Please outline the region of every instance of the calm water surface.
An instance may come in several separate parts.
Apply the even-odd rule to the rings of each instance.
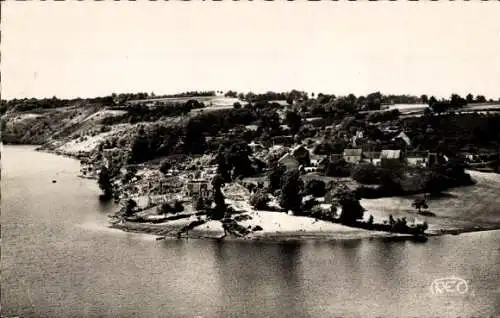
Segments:
[[[373,240],[340,241],[332,243],[309,242],[297,243],[218,242],[195,240],[156,241],[151,236],[127,233],[106,228],[106,215],[114,206],[99,204],[96,182],[75,178],[80,163],[70,159],[33,151],[33,147],[4,146],[2,156],[1,232],[2,236],[1,283],[1,315],[21,315],[27,317],[375,317],[500,317],[500,231],[495,231],[434,238],[425,243]],[[432,295],[430,287],[435,278],[456,276],[467,280],[469,291],[464,295]]]

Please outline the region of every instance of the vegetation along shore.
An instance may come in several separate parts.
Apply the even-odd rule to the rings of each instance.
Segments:
[[[432,96],[385,95],[378,92],[365,96],[314,94],[294,90],[281,93],[270,92],[263,94],[209,91],[160,96],[143,93],[119,94],[89,99],[29,99],[2,101],[0,109],[2,141],[7,144],[37,144],[40,150],[77,158],[81,164],[81,177],[95,179],[102,191],[101,200],[115,200],[121,207],[110,219],[110,226],[127,231],[150,233],[161,237],[265,240],[344,239],[397,236],[422,239],[430,235],[455,234],[471,231],[500,229],[500,179],[499,173],[500,130],[500,102],[469,94],[465,98],[453,93],[449,99],[439,100]]]

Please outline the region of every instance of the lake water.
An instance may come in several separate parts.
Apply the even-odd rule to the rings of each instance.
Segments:
[[[184,240],[156,241],[151,236],[121,232],[106,228],[107,216],[114,206],[99,204],[97,186],[93,181],[76,178],[80,163],[71,159],[33,151],[33,147],[3,146],[2,158],[1,232],[2,236],[1,281],[1,315],[20,315],[26,317],[486,317],[500,316],[500,231],[495,231],[431,238],[425,243],[376,239],[332,242],[272,243]],[[447,292],[435,296],[429,287],[436,278],[455,276],[466,280],[468,288],[464,294]]]

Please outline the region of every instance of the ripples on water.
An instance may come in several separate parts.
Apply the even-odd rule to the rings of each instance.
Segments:
[[[155,241],[152,236],[127,233],[106,228],[107,214],[114,205],[102,205],[97,198],[98,188],[92,181],[75,178],[79,163],[69,159],[32,151],[30,147],[4,147],[2,179],[2,314],[32,317],[284,317],[477,317],[500,315],[500,294],[498,290],[500,279],[500,231],[431,238],[425,243],[381,239],[298,243],[206,241],[198,240],[177,240]],[[471,291],[465,296],[434,296],[429,289],[434,279],[453,275],[466,279]]]

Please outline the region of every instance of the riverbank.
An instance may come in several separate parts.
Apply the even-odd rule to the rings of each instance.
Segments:
[[[212,220],[193,229],[183,234],[179,237],[176,233],[197,219],[193,218],[181,220],[171,221],[159,224],[143,223],[139,223],[127,221],[111,224],[110,227],[128,232],[148,234],[156,236],[160,239],[176,239],[180,238],[197,239],[207,239],[277,241],[316,240],[322,241],[370,238],[405,237],[411,238],[413,236],[402,234],[378,231],[371,231],[313,219],[305,217],[295,217],[284,214],[289,220],[281,230],[276,230],[273,227],[281,227],[282,224],[276,224],[272,227],[268,227],[263,223],[261,231],[254,231],[245,236],[225,235],[222,222]],[[245,224],[256,223],[247,221],[238,223],[241,225]],[[263,212],[266,213],[279,213],[277,212]]]
[[[427,222],[429,227],[425,234],[429,236],[453,235],[465,233],[500,229],[500,175],[473,171],[468,171],[476,182],[473,186],[454,188],[446,192],[441,197],[428,200],[431,214],[427,216],[417,214],[411,204],[416,196],[382,198],[378,199],[363,199],[360,204],[367,209],[365,213],[365,219],[372,215],[376,223],[383,223],[391,214],[396,218],[406,217],[410,222]],[[253,240],[285,241],[292,240],[333,240],[390,237],[411,237],[411,235],[369,230],[329,222],[321,221],[309,217],[288,215],[280,212],[258,211],[253,210],[246,202],[226,199],[228,203],[250,218],[238,221],[241,226],[251,230],[257,226],[263,230],[254,231],[243,237],[225,236],[221,221],[210,221],[189,231],[181,237],[202,239]],[[177,237],[178,231],[197,219],[194,217],[160,223],[136,222],[128,221],[117,224],[112,224],[110,227],[129,232],[143,233],[163,237]],[[81,158],[78,154],[40,147],[36,150],[76,159]]]
[[[291,221],[280,230],[276,230],[276,227],[281,227],[281,223],[275,223],[274,226],[268,227],[263,223],[262,230],[253,232],[245,236],[225,235],[221,222],[217,221],[210,221],[191,230],[183,234],[179,237],[176,233],[197,219],[194,218],[172,221],[156,224],[150,223],[141,223],[126,221],[110,225],[109,228],[119,229],[128,232],[148,234],[156,236],[160,239],[175,239],[180,238],[201,239],[247,240],[270,241],[298,241],[303,240],[324,241],[381,238],[400,238],[412,240],[415,238],[413,235],[380,231],[367,230],[323,221],[318,221],[312,218],[293,216],[288,216]],[[432,229],[425,233],[425,237],[449,235],[456,235],[474,232],[479,232],[500,230],[500,225],[472,225],[464,227],[444,228],[437,228],[435,225],[431,224]],[[243,224],[250,224],[259,225],[253,222],[246,222]],[[263,212],[266,213],[280,213],[278,212]]]

